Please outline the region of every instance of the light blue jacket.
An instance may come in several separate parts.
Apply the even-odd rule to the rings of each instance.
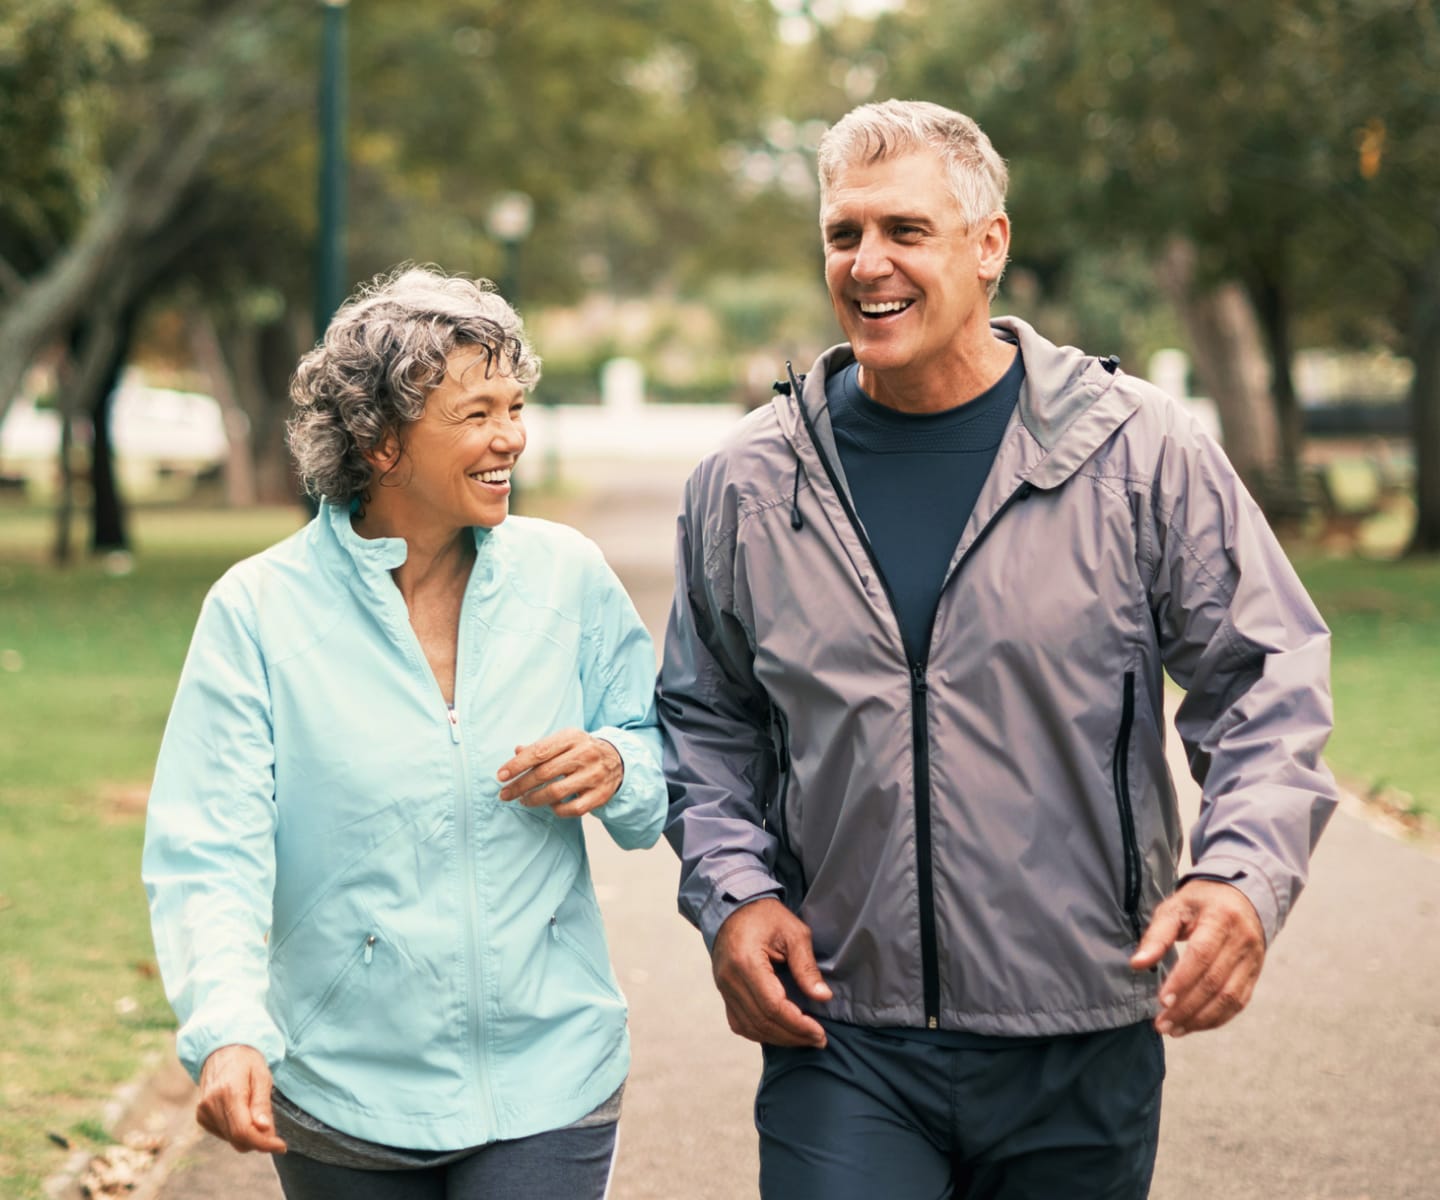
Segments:
[[[621,847],[646,847],[657,841],[666,812],[653,702],[654,649],[625,592],[593,543],[568,527],[513,516],[493,530],[476,528],[477,557],[462,605],[454,711],[446,706],[389,572],[407,557],[403,539],[360,539],[346,510],[326,504],[317,519],[289,539],[227,571],[205,601],[165,734],[150,800],[143,868],[160,968],[180,1024],[178,1054],[194,1078],[212,1050],[236,1042],[258,1047],[272,1066],[277,1087],[308,1112],[346,1133],[416,1150],[458,1148],[565,1126],[598,1106],[623,1082],[630,1064],[625,1002],[612,972],[579,821],[498,799],[497,769],[517,747],[565,727],[580,727],[615,744],[625,763],[624,783],[597,815]]]

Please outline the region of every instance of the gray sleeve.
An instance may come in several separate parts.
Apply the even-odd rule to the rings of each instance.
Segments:
[[[1153,484],[1151,509],[1154,522],[1149,597],[1166,669],[1187,692],[1175,719],[1195,779],[1202,787],[1201,813],[1191,832],[1194,869],[1190,874],[1231,882],[1252,900],[1269,941],[1278,933],[1306,882],[1310,855],[1338,801],[1336,783],[1320,756],[1333,724],[1329,679],[1329,632],[1265,520],[1218,445],[1176,407]]]
[[[677,529],[675,594],[669,619],[657,695],[670,806],[665,833],[681,860],[680,911],[700,929],[709,948],[724,920],[740,906],[765,896],[784,893],[773,871],[778,841],[762,824],[767,790],[775,788],[775,752],[769,730],[769,702],[753,671],[753,653],[743,627],[724,601],[730,590],[733,527],[706,552],[705,539],[696,535],[706,516],[695,501],[696,480],[692,479]]]

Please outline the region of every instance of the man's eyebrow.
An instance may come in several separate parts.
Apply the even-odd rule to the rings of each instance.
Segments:
[[[898,213],[887,214],[880,218],[880,223],[886,225],[906,224],[932,228],[935,223],[932,217],[919,213],[896,212]],[[851,229],[860,224],[856,220],[846,217],[836,217],[822,223],[822,231],[826,234],[836,231]]]

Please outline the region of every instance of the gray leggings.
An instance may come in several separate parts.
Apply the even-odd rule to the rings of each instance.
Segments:
[[[614,1123],[564,1128],[515,1140],[495,1142],[443,1166],[416,1169],[366,1170],[326,1164],[293,1152],[273,1157],[286,1200],[554,1200],[555,1196],[583,1200],[603,1200],[607,1195],[616,1146],[618,1124]]]

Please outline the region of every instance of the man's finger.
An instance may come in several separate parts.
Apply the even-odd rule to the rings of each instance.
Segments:
[[[1169,1032],[1177,1036],[1221,1027],[1237,1016],[1247,1005],[1253,993],[1253,984],[1238,980],[1230,980],[1209,994],[1203,1005],[1191,1014],[1167,1014],[1162,1018],[1170,1027]]]
[[[746,1028],[742,1033],[753,1040],[776,1045],[824,1045],[825,1037],[823,1027],[797,1007],[785,994],[783,985],[767,962],[758,976],[748,972],[740,972],[735,989],[727,994],[727,1001],[736,1005]]]
[[[1139,945],[1129,961],[1130,968],[1137,971],[1148,970],[1159,963],[1180,938],[1185,922],[1180,907],[1172,898],[1158,907]]]
[[[812,939],[807,935],[798,935],[789,937],[786,946],[786,962],[793,977],[801,988],[808,994],[820,1000],[832,999],[833,992],[823,978],[814,955]]]
[[[717,975],[717,982],[733,1017],[738,1018],[742,1035],[757,1041],[783,1045],[812,1044],[824,1033],[817,1024],[812,1022],[787,998],[769,955],[761,951],[744,961],[733,960]]]

